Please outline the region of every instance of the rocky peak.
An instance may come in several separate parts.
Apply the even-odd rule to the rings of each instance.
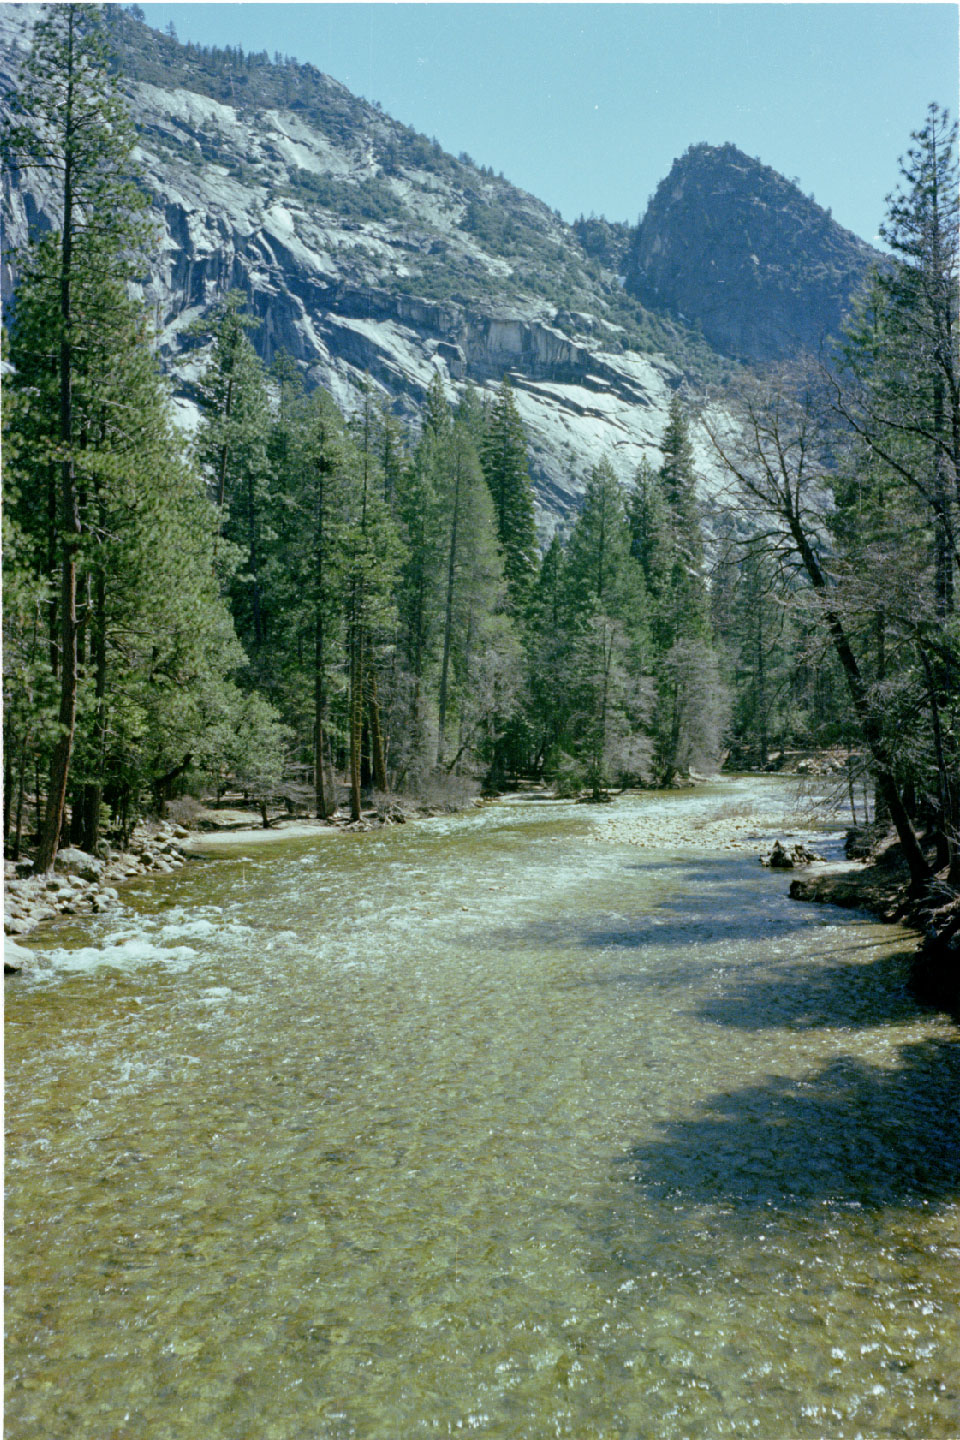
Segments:
[[[773,169],[730,145],[698,144],[678,159],[657,189],[636,234],[627,276],[627,287],[647,306],[665,310],[700,328],[709,344],[723,353],[753,362],[784,359],[802,349],[817,351],[827,337],[836,335],[851,299],[879,254],[833,220],[830,213]]]

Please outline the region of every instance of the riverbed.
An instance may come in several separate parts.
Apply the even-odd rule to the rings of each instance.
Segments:
[[[216,848],[174,876],[133,882],[115,912],[32,934],[51,967],[7,984],[6,1440],[397,1440],[468,1433],[506,1440],[740,1440],[955,1440],[960,1433],[960,1036],[947,1018],[919,1008],[906,991],[908,935],[854,914],[789,901],[788,878],[756,864],[774,836],[792,835],[836,856],[840,826],[798,804],[792,781],[754,778],[594,806],[521,799],[373,833],[307,836]]]

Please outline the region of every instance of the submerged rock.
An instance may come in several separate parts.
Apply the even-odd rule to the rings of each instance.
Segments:
[[[780,869],[790,869],[822,861],[824,857],[799,843],[794,845],[789,850],[778,840],[776,840],[768,857],[760,856],[760,863],[766,867]]]

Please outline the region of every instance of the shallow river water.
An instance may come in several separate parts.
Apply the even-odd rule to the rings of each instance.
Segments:
[[[801,826],[788,782],[748,780],[594,807],[521,800],[369,835],[332,834],[234,850],[125,891],[122,911],[31,937],[55,968],[7,986],[6,1440],[400,1440],[467,1433],[510,1440],[695,1440],[755,1436],[762,1440],[956,1440],[960,1433],[960,1036],[946,1018],[919,1009],[905,992],[905,935],[839,911],[789,902],[786,878],[755,863],[764,841]],[[716,848],[719,833],[737,836],[741,848]]]

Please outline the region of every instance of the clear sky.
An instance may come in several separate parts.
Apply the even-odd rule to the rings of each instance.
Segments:
[[[794,180],[846,226],[871,241],[883,216],[883,198],[897,183],[897,160],[933,99],[958,113],[958,7],[955,3],[685,4],[318,3],[144,4],[148,23],[162,30],[172,21],[181,40],[284,53],[313,64],[456,154],[465,151],[572,219],[581,213],[634,222],[673,161],[693,142],[732,142]]]

